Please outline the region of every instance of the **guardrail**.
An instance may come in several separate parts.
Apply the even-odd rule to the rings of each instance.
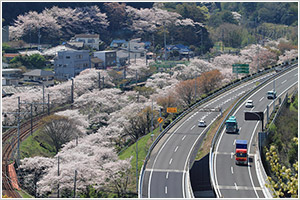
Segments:
[[[268,79],[261,83],[256,87],[247,93],[241,98],[239,99],[228,113],[222,122],[213,138],[210,150],[209,163],[210,167],[210,176],[211,180],[212,188],[214,188],[215,193],[217,196],[217,198],[220,198],[221,196],[216,189],[215,185],[215,181],[213,171],[213,163],[212,165],[213,157],[213,151],[215,147],[215,144],[219,137],[222,130],[223,130],[225,123],[225,122],[228,118],[238,107],[244,100],[254,92],[260,88],[268,82],[277,77],[296,66],[298,64],[294,64],[284,69],[278,73],[277,73],[270,77]]]
[[[258,151],[256,151],[255,158],[256,173],[259,174],[258,178],[260,185],[270,184],[267,178],[268,177],[266,173],[265,169],[262,163],[262,159],[261,154],[262,156],[261,148],[258,148]],[[267,126],[267,124],[275,123],[274,122],[281,111],[282,108],[285,104],[288,99],[288,95],[290,91],[298,91],[294,89],[298,87],[298,86],[299,85],[295,84],[290,87],[284,92],[279,96],[282,96],[285,92],[285,96],[281,103],[279,99],[281,97],[278,97],[278,105],[276,105],[276,107],[279,106],[278,111],[274,110],[270,115],[272,115],[273,112],[277,112],[276,113],[271,122],[266,120],[265,129]],[[270,188],[263,188],[263,190],[262,190],[266,198],[273,198],[272,194],[270,193],[272,192]],[[264,143],[263,141],[259,139],[259,134],[256,134],[256,139],[258,142],[259,143],[258,146],[261,147]],[[264,133],[268,135],[265,137],[268,137],[269,127],[268,128]],[[262,178],[263,179],[259,178],[260,175]],[[256,133],[258,132],[260,131],[256,131]]]
[[[201,100],[186,110],[173,121],[162,131],[151,145],[146,156],[145,160],[140,173],[140,177],[138,187],[138,197],[141,198],[142,196],[142,186],[145,169],[146,166],[148,162],[150,155],[152,151],[156,145],[160,140],[175,124],[189,113],[202,104],[231,89],[241,84],[257,77],[268,73],[274,70],[276,66],[271,67],[273,68],[268,68],[263,71],[260,71],[260,72],[246,78],[242,79],[237,82],[233,83],[222,89]]]

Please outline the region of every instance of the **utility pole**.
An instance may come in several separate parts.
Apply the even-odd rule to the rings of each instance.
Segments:
[[[43,95],[43,112],[44,114],[44,110],[45,96],[45,87],[43,83],[43,89],[42,87]]]
[[[98,85],[99,91],[101,88],[101,81],[100,72],[98,72]]]
[[[74,181],[74,191],[73,198],[76,198],[76,184],[77,174],[77,170],[75,170]]]
[[[18,125],[17,131],[17,135],[18,139],[17,148],[18,155],[17,156],[17,164],[19,167],[20,161],[20,108],[21,110],[20,105],[20,95],[18,98],[18,123],[17,127]]]
[[[130,39],[128,42],[128,63],[130,66]]]
[[[104,88],[104,76],[102,76],[103,84],[102,83],[103,86],[102,87]]]
[[[197,93],[197,75],[195,75],[195,99],[196,101]]]
[[[48,115],[50,115],[50,94],[48,94],[48,101],[47,105],[48,109]]]
[[[136,132],[136,191],[138,194],[138,135]]]
[[[59,187],[59,181],[58,183],[57,194],[57,198],[59,198],[60,188],[59,190],[60,185]],[[58,178],[60,176],[59,165],[59,156],[57,156],[58,162]]]
[[[41,50],[40,43],[41,35],[40,31],[40,27],[39,26],[38,33],[38,50],[40,51]]]
[[[71,104],[75,103],[74,102],[74,95],[73,97],[74,93],[73,95],[74,91],[74,80],[72,77],[71,82],[72,80],[71,89]]]
[[[152,108],[151,112],[152,110],[151,114],[152,112],[151,126],[151,138],[153,142],[153,135],[154,137],[153,130],[153,98],[152,100]]]
[[[166,49],[166,34],[165,23],[165,21],[163,25],[164,27],[164,49],[165,53],[164,51],[165,57],[165,62],[167,60]]]

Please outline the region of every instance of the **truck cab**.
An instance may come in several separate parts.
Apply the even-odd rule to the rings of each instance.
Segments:
[[[247,145],[247,140],[236,140],[235,158],[235,162],[237,165],[241,164],[246,165],[248,164],[248,160]]]
[[[228,120],[227,119],[225,123],[226,127],[226,133],[238,133],[238,123],[237,125],[236,117],[234,116],[230,116]]]
[[[267,98],[270,99],[275,99],[276,97],[276,91],[274,90],[270,90],[272,91],[268,91],[267,94]]]

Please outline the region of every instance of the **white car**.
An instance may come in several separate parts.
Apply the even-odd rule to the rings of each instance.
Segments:
[[[255,105],[253,105],[253,100],[247,100],[245,104],[245,107],[249,108],[247,107],[251,108]]]
[[[198,124],[198,127],[206,127],[206,122],[204,120],[200,120]]]

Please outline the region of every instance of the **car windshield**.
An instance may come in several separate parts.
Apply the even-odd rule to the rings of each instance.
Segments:
[[[237,153],[236,156],[239,157],[247,157],[247,154],[245,153]]]

